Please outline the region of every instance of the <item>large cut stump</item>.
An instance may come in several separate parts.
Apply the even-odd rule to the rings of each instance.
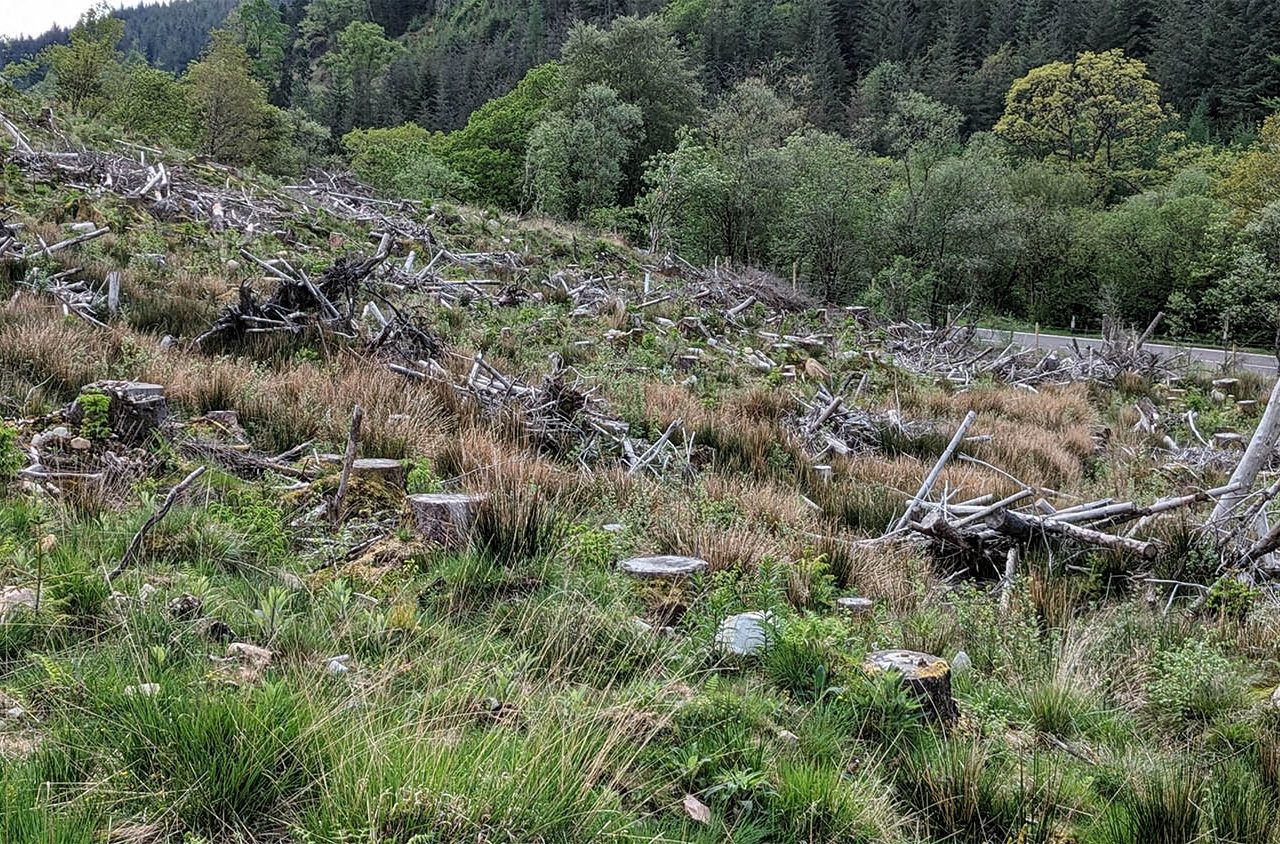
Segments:
[[[352,477],[383,484],[389,488],[397,488],[403,490],[405,483],[405,467],[399,460],[376,458],[363,458],[355,460],[352,464]]]
[[[620,563],[621,570],[632,576],[643,579],[663,579],[672,580],[684,578],[707,569],[709,563],[698,558],[670,555],[663,556],[637,557],[624,560]]]
[[[875,605],[873,600],[869,598],[856,596],[842,596],[835,599],[835,604],[838,609],[853,616],[863,616],[871,613],[874,609]]]
[[[108,422],[112,434],[124,442],[134,445],[143,444],[168,419],[168,408],[164,387],[160,385],[133,381],[99,381],[81,388],[81,396],[92,393],[104,394],[109,397]],[[69,422],[78,427],[84,416],[84,410],[78,399],[64,412]]]
[[[466,546],[479,508],[486,499],[485,495],[436,493],[410,495],[407,499],[415,527],[425,541],[438,544],[448,549],[457,550]]]
[[[906,650],[884,650],[869,653],[863,666],[867,671],[874,674],[893,672],[900,675],[906,688],[916,697],[928,717],[945,724],[953,722],[958,716],[951,685],[951,669],[946,660],[932,655]]]

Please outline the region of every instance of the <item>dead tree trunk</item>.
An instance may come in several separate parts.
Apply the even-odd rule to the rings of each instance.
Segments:
[[[1261,420],[1245,452],[1230,479],[1230,483],[1235,489],[1219,498],[1211,515],[1205,525],[1207,529],[1216,531],[1251,491],[1260,471],[1271,456],[1280,437],[1280,380],[1272,392]]]

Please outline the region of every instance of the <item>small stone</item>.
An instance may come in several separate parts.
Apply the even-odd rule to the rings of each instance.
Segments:
[[[264,667],[268,665],[273,656],[273,652],[266,648],[243,642],[236,642],[229,645],[226,652],[227,657],[237,659],[256,667]]]
[[[766,611],[751,611],[730,616],[722,622],[717,632],[715,640],[717,646],[727,653],[736,656],[748,656],[758,653],[768,645],[772,631],[772,615]]]
[[[780,729],[777,734],[778,739],[788,746],[793,747],[798,746],[800,739],[796,734],[786,729]]]
[[[129,686],[124,689],[124,695],[127,697],[153,697],[161,692],[161,686],[157,683],[144,683],[134,686]]]
[[[9,721],[21,720],[26,714],[25,708],[21,706],[20,702],[4,692],[0,692],[0,709],[3,713],[3,719]]]
[[[35,434],[32,438],[31,443],[34,448],[40,449],[50,444],[61,443],[71,440],[73,436],[70,430],[64,426],[57,426],[57,427]]]
[[[238,432],[241,428],[237,411],[233,410],[213,410],[205,412],[205,420],[215,425],[233,432]]]
[[[691,794],[685,796],[682,803],[682,808],[689,818],[698,823],[705,824],[709,824],[711,820],[711,813],[710,808],[695,796]]]
[[[304,591],[306,588],[306,583],[297,574],[281,569],[278,573],[278,578],[281,584],[292,591]]]
[[[621,533],[624,529],[624,525],[617,523],[610,523],[602,526],[602,530],[609,533]]]
[[[183,594],[169,601],[166,607],[166,614],[175,621],[187,621],[198,617],[203,608],[203,602],[201,598],[190,594]]]
[[[707,569],[708,563],[704,560],[691,557],[672,555],[630,558],[621,562],[620,567],[626,573],[638,578],[652,578],[675,579],[682,578]]]
[[[969,671],[972,667],[972,662],[970,658],[964,650],[959,650],[953,657],[950,663],[953,672],[962,673]]]
[[[339,675],[348,673],[350,669],[347,664],[351,658],[349,654],[342,654],[329,659],[326,666],[328,673]]]
[[[12,611],[24,607],[34,609],[37,605],[36,591],[30,588],[8,587],[0,590],[0,621],[5,620]]]
[[[92,445],[91,441],[81,436],[78,436],[71,439],[69,444],[72,449],[78,451],[86,451],[91,449]]]
[[[235,638],[235,633],[226,623],[218,619],[207,619],[203,628],[203,632],[205,636],[214,641],[221,642],[227,642]]]
[[[837,608],[854,616],[860,616],[868,614],[874,609],[874,601],[870,598],[854,596],[844,596],[836,599],[836,604]]]

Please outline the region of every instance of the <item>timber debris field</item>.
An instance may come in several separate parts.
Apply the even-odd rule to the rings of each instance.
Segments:
[[[938,299],[905,309],[884,272],[856,303],[789,276],[728,258],[703,262],[637,231],[404,193],[331,157],[286,175],[105,131],[96,123],[0,87],[0,842],[397,842],[853,842],[1000,844],[1279,844],[1280,810],[1280,384],[1269,374],[1220,368],[1152,349],[1177,307],[1133,321],[1108,312],[1096,342],[1051,350],[1019,347]]]

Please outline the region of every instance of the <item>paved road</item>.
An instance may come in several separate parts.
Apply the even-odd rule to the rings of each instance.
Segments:
[[[1235,368],[1252,371],[1271,376],[1277,375],[1277,361],[1274,355],[1248,352],[1225,353],[1220,349],[1149,343],[1144,348],[1169,358],[1179,354],[1187,354],[1194,360],[1212,367],[1220,368],[1225,358],[1233,358]],[[1035,334],[1031,332],[1014,332],[990,329],[978,329],[978,336],[995,343],[1011,343],[1024,348],[1040,348],[1046,350],[1062,350],[1074,355],[1073,340],[1082,350],[1093,348],[1101,350],[1103,343],[1100,338],[1049,334]]]

